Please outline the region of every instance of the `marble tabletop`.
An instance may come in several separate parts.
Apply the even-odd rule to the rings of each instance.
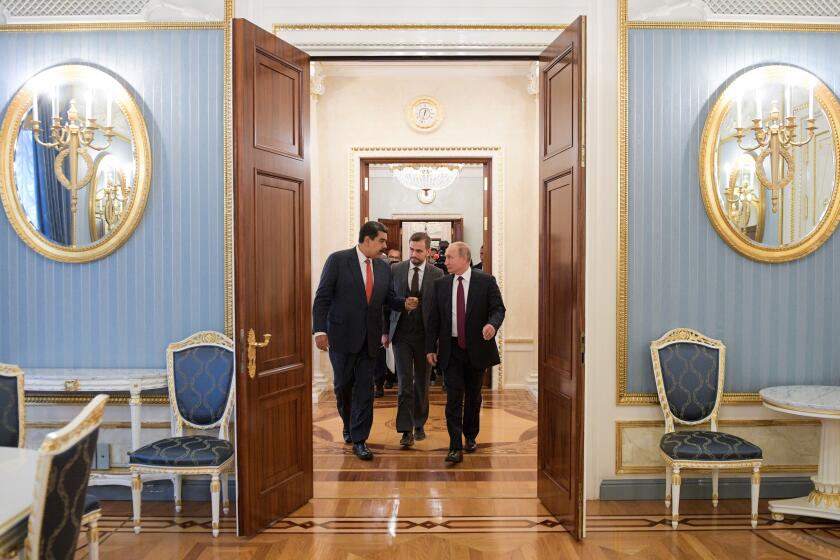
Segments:
[[[2,498],[0,502],[0,535],[13,528],[29,515],[33,499],[38,451],[18,448],[0,447],[0,479],[3,485]]]
[[[794,409],[800,412],[813,412],[818,414],[835,415],[840,415],[840,386],[806,385],[785,386],[768,387],[759,391],[760,396],[766,404],[785,409]]]

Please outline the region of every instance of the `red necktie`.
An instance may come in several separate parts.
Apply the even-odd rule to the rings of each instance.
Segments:
[[[370,304],[373,292],[373,276],[371,263],[371,259],[366,259],[366,283],[365,287],[367,303]]]
[[[466,350],[465,319],[465,296],[463,282],[463,277],[459,275],[458,281],[456,309],[458,346],[462,349]]]

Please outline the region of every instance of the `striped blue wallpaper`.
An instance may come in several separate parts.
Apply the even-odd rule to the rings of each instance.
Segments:
[[[773,384],[840,384],[840,291],[836,287],[840,264],[840,237],[837,233],[816,252],[795,262],[773,265],[754,262],[731,250],[715,232],[706,215],[699,188],[698,171],[699,140],[708,110],[729,79],[744,68],[765,63],[795,63],[815,74],[835,92],[840,92],[840,34],[632,29],[629,36],[629,149],[628,392],[655,392],[648,343],[673,327],[692,327],[727,344],[727,392],[751,392]]]
[[[88,62],[119,76],[133,93],[143,112],[150,137],[153,160],[153,172],[149,199],[142,222],[127,243],[110,257],[89,264],[65,264],[48,260],[28,248],[13,231],[4,212],[0,218],[0,252],[3,264],[0,274],[0,362],[17,363],[24,367],[69,368],[163,368],[167,344],[202,329],[224,330],[223,131],[223,31],[217,30],[39,33],[0,33],[0,106],[3,112],[15,92],[28,78],[47,67],[61,63]]]

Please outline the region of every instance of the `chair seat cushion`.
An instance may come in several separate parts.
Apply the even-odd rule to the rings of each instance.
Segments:
[[[85,500],[83,514],[87,514],[92,512],[101,508],[100,504],[97,498],[90,494],[85,495]]]
[[[205,435],[193,435],[187,436],[165,438],[140,448],[130,453],[129,458],[132,465],[168,467],[206,467],[219,466],[229,459],[233,453],[233,445],[228,441]]]
[[[660,441],[660,449],[669,457],[676,460],[707,461],[727,461],[754,460],[762,458],[762,452],[759,447],[737,436],[720,432],[704,431],[678,431],[664,434]]]

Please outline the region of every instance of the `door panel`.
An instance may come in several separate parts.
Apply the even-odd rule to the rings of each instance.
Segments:
[[[538,495],[543,503],[573,535],[582,539],[584,528],[583,486],[584,387],[583,348],[584,317],[585,117],[585,17],[580,16],[541,54],[540,155],[540,311],[538,403],[539,412],[538,441]]]
[[[308,502],[313,492],[312,453],[310,282],[309,199],[308,124],[309,56],[244,20],[236,19],[233,25],[233,76],[235,293],[238,358],[236,420],[239,533],[250,536]],[[258,343],[266,333],[272,335],[267,347],[252,347],[254,369],[250,371],[248,331],[253,328]]]

